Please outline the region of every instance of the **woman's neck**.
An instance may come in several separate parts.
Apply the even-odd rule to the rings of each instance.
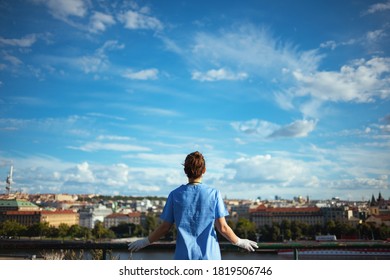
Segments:
[[[202,183],[202,182],[201,178],[198,178],[194,179],[190,179],[188,180],[188,184],[198,184]]]

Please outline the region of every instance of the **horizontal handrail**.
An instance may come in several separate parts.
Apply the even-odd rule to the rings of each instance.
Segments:
[[[11,239],[7,240],[0,240],[0,250],[24,249],[25,250],[33,249],[50,250],[103,250],[103,259],[106,259],[107,251],[112,250],[127,250],[129,242],[125,241],[108,240],[94,241],[59,240],[41,240],[19,239]],[[330,249],[380,249],[390,252],[390,242],[382,241],[333,241],[329,242],[305,241],[299,241],[297,242],[284,242],[276,243],[262,242],[258,243],[258,252],[266,251],[293,250],[295,259],[298,259],[298,252],[305,249],[315,249],[319,250]],[[170,250],[175,248],[175,242],[157,242],[143,249],[148,250],[166,249]],[[237,251],[241,249],[229,243],[221,242],[220,244],[221,250],[232,251]]]

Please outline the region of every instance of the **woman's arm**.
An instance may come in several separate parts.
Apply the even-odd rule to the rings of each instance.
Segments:
[[[218,218],[215,220],[215,224],[218,231],[230,242],[234,244],[237,243],[238,239],[237,235],[235,234],[231,228],[227,223],[225,217],[220,217],[222,218]]]
[[[219,232],[229,241],[233,244],[237,246],[245,249],[248,251],[255,251],[255,248],[259,248],[256,242],[246,239],[241,239],[235,234],[231,228],[227,223],[225,218],[226,217],[216,218],[215,223],[216,227]]]
[[[163,221],[148,237],[150,243],[152,243],[158,240],[169,232],[172,226],[172,224],[165,221]]]
[[[133,251],[137,251],[145,247],[158,240],[163,236],[168,233],[172,225],[172,224],[165,221],[163,221],[148,237],[138,240],[129,244],[128,249],[133,252]]]

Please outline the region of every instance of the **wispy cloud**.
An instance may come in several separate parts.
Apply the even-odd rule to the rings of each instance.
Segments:
[[[159,70],[155,68],[149,68],[151,69],[146,69],[138,71],[135,71],[131,69],[127,69],[123,74],[122,76],[128,79],[135,80],[154,80],[158,78],[158,76]]]
[[[390,1],[389,1],[385,3],[378,3],[371,5],[368,9],[364,14],[373,14],[379,12],[383,12],[389,10],[390,10]]]
[[[146,151],[150,151],[150,148],[145,147],[136,145],[127,144],[112,142],[113,143],[94,142],[90,142],[80,146],[68,146],[69,149],[79,150],[87,152],[93,152],[105,150],[107,151],[126,152],[136,151],[139,152]]]
[[[18,39],[8,39],[1,37],[0,38],[0,45],[6,45],[10,46],[19,47],[25,48],[30,47],[37,41],[37,35],[35,34],[30,34]]]
[[[3,52],[2,55],[3,60],[4,60],[9,63],[13,66],[18,66],[24,63],[17,57],[6,52]]]
[[[178,116],[181,114],[180,113],[174,110],[165,109],[161,108],[154,107],[140,106],[131,106],[130,109],[135,111],[143,115],[159,116],[166,117],[171,117]]]
[[[164,26],[163,25],[157,18],[149,15],[145,13],[141,10],[139,11],[135,11],[131,10],[124,13],[123,13],[118,16],[119,21],[123,23],[125,28],[133,30],[141,29],[154,30],[159,31],[157,30],[162,30]]]
[[[119,141],[126,141],[133,140],[132,138],[125,136],[109,135],[99,135],[97,138],[97,140],[101,141],[102,140]]]
[[[297,120],[292,123],[282,127],[273,132],[269,137],[270,138],[299,137],[307,137],[311,131],[312,132],[315,128],[317,123],[313,120]]]
[[[66,20],[70,17],[84,17],[87,13],[87,9],[88,5],[86,1],[82,0],[31,0],[35,3],[45,5],[48,9],[49,13],[54,17],[62,20]]]
[[[110,40],[105,42],[102,46],[97,49],[93,55],[88,55],[76,58],[70,58],[63,61],[68,62],[82,69],[86,74],[93,73],[103,73],[107,71],[112,66],[107,52],[116,50],[120,50],[124,48],[124,44],[122,44],[115,40]]]
[[[93,33],[104,32],[107,28],[108,27],[114,25],[116,22],[113,16],[108,14],[106,14],[99,12],[94,12],[90,19],[89,31]]]
[[[13,127],[15,130],[36,131],[38,132],[45,131],[45,133],[54,133],[66,134],[68,130],[75,129],[76,126],[84,127],[90,125],[90,121],[88,118],[76,115],[72,115],[64,118],[34,118],[30,119],[12,118],[0,118],[0,127]]]
[[[192,74],[192,79],[195,80],[213,82],[211,81],[232,80],[243,80],[248,78],[248,74],[244,72],[234,73],[226,69],[222,68],[218,69],[213,69],[206,71],[208,72],[193,71]]]
[[[243,122],[235,122],[231,123],[232,127],[237,131],[245,134],[254,136],[256,139],[260,138],[264,139],[275,138],[287,138],[302,137],[306,137],[315,129],[317,122],[313,120],[298,120],[286,125],[282,126],[277,124],[262,120],[256,119]]]
[[[273,37],[269,30],[251,25],[242,25],[240,27],[218,33],[210,33],[204,32],[195,34],[192,49],[191,58],[196,65],[201,65],[205,67],[212,65],[226,65],[235,69],[240,69],[255,76],[267,77],[271,78],[282,74],[282,69],[309,71],[316,70],[321,57],[314,51],[299,51],[297,47],[287,42],[281,42]]]

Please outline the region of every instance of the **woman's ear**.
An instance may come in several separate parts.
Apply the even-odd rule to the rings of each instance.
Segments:
[[[205,167],[202,174],[205,174],[206,172],[206,167]]]

